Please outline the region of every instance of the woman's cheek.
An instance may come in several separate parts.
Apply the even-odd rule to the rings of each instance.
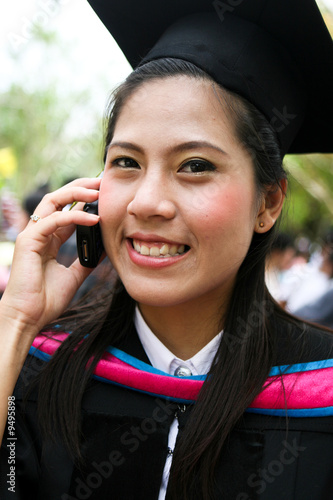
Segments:
[[[210,212],[214,206],[217,207],[220,205],[222,197],[221,188],[215,183],[209,183],[209,184],[201,186],[200,187],[181,194],[182,204],[185,204],[187,208],[190,212],[195,214],[200,217],[204,213],[208,211]]]
[[[215,251],[224,252],[232,246],[235,257],[240,258],[238,254],[248,247],[252,238],[253,232],[252,212],[253,208],[253,198],[247,187],[240,191],[231,188],[227,191],[221,191],[219,195],[214,198],[204,197],[201,206],[194,211],[187,210],[187,214],[192,213],[191,221],[190,223],[192,230],[203,243],[208,244],[213,255]]]
[[[239,201],[238,197],[225,193],[222,196],[222,193],[217,194],[212,191],[208,191],[205,193],[199,193],[186,203],[185,209],[185,213],[192,216],[194,222],[204,224],[205,227],[210,228],[218,227],[223,228],[223,225],[227,225],[237,217],[237,213],[235,213],[235,206],[239,205]]]
[[[107,186],[105,185],[101,188],[99,198],[99,215],[101,216],[101,220],[117,220],[118,217],[122,217],[127,208],[128,203],[126,195],[123,190],[116,186],[114,182],[112,185]]]

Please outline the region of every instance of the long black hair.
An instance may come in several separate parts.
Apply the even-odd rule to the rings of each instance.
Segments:
[[[270,296],[265,285],[265,259],[274,237],[275,227],[267,232],[254,235],[248,252],[239,269],[226,316],[220,319],[224,334],[210,372],[211,376],[205,382],[175,451],[169,482],[170,491],[174,498],[192,498],[192,478],[199,480],[203,500],[209,499],[213,481],[214,469],[222,449],[230,432],[252,400],[261,390],[276,356],[274,315],[286,316]],[[81,402],[86,386],[95,367],[107,346],[116,344],[131,331],[135,304],[118,278],[111,291],[102,284],[98,292],[92,291],[90,298],[82,307],[68,312],[57,320],[63,330],[71,330],[72,334],[62,344],[41,375],[40,384],[39,412],[42,428],[47,435],[59,433],[75,458],[80,458]],[[258,194],[258,199],[267,186],[276,185],[282,190],[281,182],[286,176],[282,163],[280,148],[273,128],[256,108],[244,99],[219,86],[205,73],[191,63],[175,59],[162,59],[147,63],[137,68],[114,93],[109,108],[106,130],[105,143],[106,150],[113,136],[118,117],[130,96],[144,89],[144,83],[153,79],[163,79],[181,75],[210,82],[224,110],[231,118],[241,147],[245,148],[252,157]],[[100,335],[101,327],[107,323],[108,327],[103,329],[104,334]]]

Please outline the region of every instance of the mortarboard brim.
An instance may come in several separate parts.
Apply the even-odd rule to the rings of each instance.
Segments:
[[[165,57],[174,57],[192,62],[204,70],[219,83],[250,101],[265,115],[276,131],[283,153],[307,153],[318,152],[329,153],[333,151],[333,108],[331,95],[333,88],[333,44],[315,0],[216,0],[212,2],[205,0],[170,0],[164,3],[153,0],[89,0],[90,4],[112,35],[132,66],[136,67],[140,62]]]

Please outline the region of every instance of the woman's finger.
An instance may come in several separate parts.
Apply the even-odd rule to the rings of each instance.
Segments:
[[[97,200],[99,193],[98,189],[100,184],[100,179],[79,179],[55,191],[44,196],[42,200],[36,208],[33,215],[43,218],[56,211],[61,211],[66,205],[71,204],[76,201],[89,202]]]
[[[24,232],[27,237],[32,235],[33,232],[34,239],[38,239],[40,237],[44,239],[50,236],[60,229],[69,226],[73,224],[91,226],[97,224],[100,216],[77,210],[76,211],[62,212],[54,212],[45,217],[41,217],[37,222],[31,224]]]

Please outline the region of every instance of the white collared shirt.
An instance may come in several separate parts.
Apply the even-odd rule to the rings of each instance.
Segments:
[[[140,340],[149,360],[154,368],[156,368],[166,373],[173,375],[176,369],[181,366],[186,367],[190,370],[192,375],[204,375],[208,373],[218,348],[221,340],[222,332],[216,335],[212,340],[190,359],[186,360],[182,360],[175,356],[155,335],[150,329],[143,318],[137,305],[135,312],[134,322]],[[163,473],[162,482],[158,500],[164,500],[165,498],[172,458],[172,453],[167,456]],[[178,420],[175,418],[170,427],[168,441],[168,448],[173,452],[178,432]]]

